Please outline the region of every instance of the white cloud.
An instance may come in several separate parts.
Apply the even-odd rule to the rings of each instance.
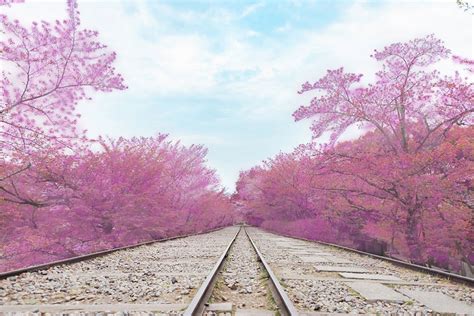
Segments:
[[[260,8],[266,5],[265,4],[264,2],[259,2],[246,6],[240,16],[240,18],[244,18],[254,13]]]

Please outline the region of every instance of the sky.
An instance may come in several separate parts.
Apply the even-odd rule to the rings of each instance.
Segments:
[[[209,149],[208,164],[215,169],[228,192],[234,190],[239,171],[249,169],[281,151],[290,151],[297,145],[311,140],[310,122],[294,122],[291,113],[310,100],[311,95],[298,95],[297,91],[305,81],[313,82],[325,74],[326,70],[343,67],[348,71],[365,74],[364,78],[368,83],[379,65],[369,56],[373,51],[395,42],[405,41],[432,33],[443,40],[448,48],[458,55],[473,58],[474,16],[458,8],[455,0],[424,1],[290,0],[261,0],[257,1],[237,0],[114,0],[104,1],[78,0],[82,26],[99,31],[101,41],[118,54],[116,68],[124,77],[129,88],[125,91],[94,95],[92,101],[84,101],[78,108],[82,115],[81,124],[90,137],[105,135],[113,137],[152,136],[158,133],[168,133],[172,139],[180,140],[185,144],[203,144]],[[50,21],[65,18],[65,0],[26,0],[25,3],[0,8],[0,12],[27,22],[42,20]]]

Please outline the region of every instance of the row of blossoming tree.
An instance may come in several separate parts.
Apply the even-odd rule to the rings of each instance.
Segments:
[[[308,105],[299,107],[293,115],[296,120],[312,119],[313,143],[298,146],[292,153],[282,153],[239,175],[235,197],[247,222],[280,232],[340,244],[457,271],[467,263],[473,264],[474,154],[474,86],[473,81],[474,61],[452,55],[440,40],[431,35],[404,43],[396,43],[374,52],[373,57],[382,64],[372,83],[362,84],[362,75],[344,72],[343,68],[328,71],[325,76],[313,83],[304,83],[299,93],[317,93]],[[452,75],[442,75],[436,68],[442,60],[460,69]],[[354,132],[354,126],[359,127],[358,138],[347,141],[337,141],[349,129]],[[318,139],[323,135],[331,140],[322,146]]]
[[[99,42],[97,32],[81,28],[76,1],[69,0],[67,4],[67,18],[63,21],[33,23],[29,28],[0,14],[0,57],[2,66],[0,108],[0,271],[37,264],[105,249],[132,244],[143,241],[212,229],[231,223],[231,208],[228,197],[219,189],[219,183],[214,171],[206,166],[206,149],[201,146],[187,146],[168,140],[167,135],[146,138],[118,139],[101,138],[91,141],[78,126],[79,117],[76,107],[82,100],[90,100],[94,93],[126,89],[122,78],[113,67],[116,55]],[[12,5],[13,1],[1,1],[0,4]]]

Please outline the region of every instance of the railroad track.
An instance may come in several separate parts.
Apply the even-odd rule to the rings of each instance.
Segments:
[[[471,284],[455,283],[441,276],[436,276],[404,268],[382,259],[370,257],[325,245],[272,234],[259,229],[244,226],[227,228],[210,233],[182,238],[118,251],[104,256],[70,260],[77,262],[45,267],[41,270],[12,273],[0,280],[0,315],[31,312],[56,314],[113,313],[176,315],[217,315],[221,316],[240,315],[320,315],[330,313],[356,313],[367,314],[448,312],[462,314],[474,314],[472,303],[474,292]]]
[[[37,267],[28,270],[11,271],[0,280],[0,313],[19,314],[25,313],[76,314],[106,312],[110,313],[127,311],[133,314],[147,313],[180,315],[191,303],[210,274],[224,257],[241,227],[229,227],[209,233],[180,238],[136,247],[90,257],[88,256],[63,261],[55,265],[49,265],[41,269]]]
[[[473,282],[468,279],[453,280],[429,270],[423,271],[421,266],[412,267],[408,265],[402,266],[397,262],[335,247],[325,244],[281,236],[254,228],[248,228],[247,232],[282,285],[286,294],[299,315],[310,315],[345,314],[349,313],[379,315],[432,315],[436,313],[454,315],[474,315],[474,293]]]

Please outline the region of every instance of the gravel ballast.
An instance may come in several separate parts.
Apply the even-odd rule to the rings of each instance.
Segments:
[[[316,266],[356,267],[366,269],[368,273],[386,277],[392,281],[385,280],[381,281],[367,279],[362,281],[382,284],[398,292],[397,289],[419,290],[429,292],[440,292],[456,300],[462,304],[472,305],[474,298],[474,290],[472,286],[454,282],[442,277],[405,268],[384,260],[366,256],[334,247],[317,243],[279,236],[256,228],[246,228],[264,257],[281,282],[295,306],[302,312],[320,312],[362,314],[412,314],[417,312],[423,315],[435,312],[428,307],[408,296],[405,302],[375,301],[368,301],[349,286],[350,282],[361,281],[350,278],[344,278],[338,271],[318,271]],[[310,252],[315,253],[313,259],[329,258],[327,262],[321,263],[311,262]],[[329,262],[332,260],[344,262],[340,263]]]
[[[0,281],[0,305],[61,304],[73,304],[158,303],[162,304],[173,303],[189,303],[195,293],[215,264],[237,231],[239,227],[231,227],[209,233],[182,238],[115,252],[107,255],[75,263],[56,266],[40,271],[23,273],[17,276],[12,276]]]
[[[231,302],[236,309],[252,309],[275,310],[276,306],[272,298],[270,290],[268,286],[268,276],[262,264],[258,261],[258,257],[247,236],[243,230],[239,234],[230,250],[223,267],[218,276],[214,290],[210,299],[210,303],[218,303]]]

